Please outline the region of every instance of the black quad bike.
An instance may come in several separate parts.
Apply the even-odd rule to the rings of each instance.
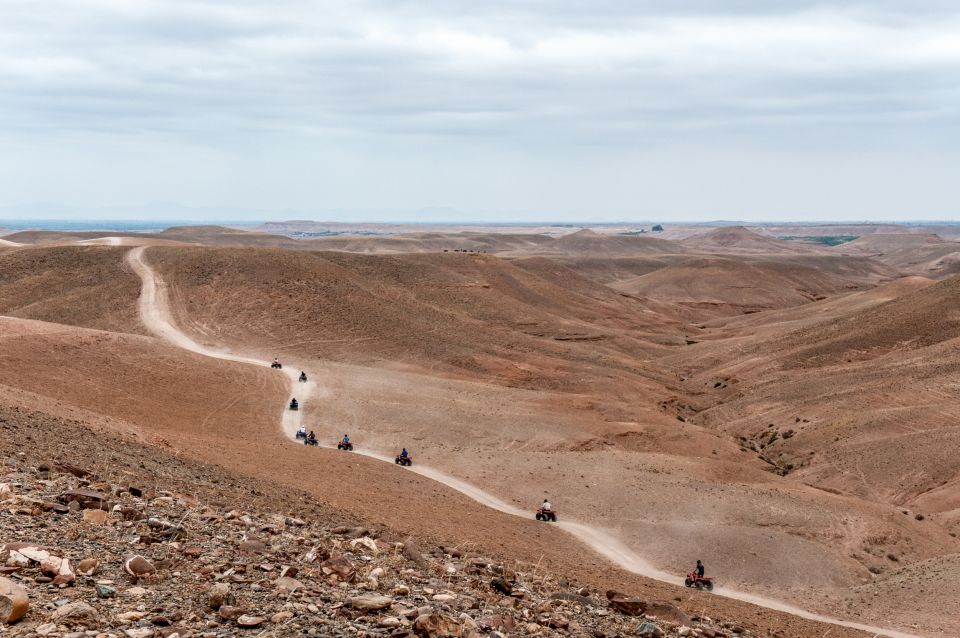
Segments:
[[[536,513],[536,520],[540,521],[551,522],[557,522],[557,517],[556,513],[552,510],[544,510],[543,508],[539,508]]]

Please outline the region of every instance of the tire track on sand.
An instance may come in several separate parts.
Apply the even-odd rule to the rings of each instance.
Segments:
[[[179,347],[204,356],[265,367],[270,366],[269,362],[213,349],[200,345],[177,328],[170,312],[166,285],[156,274],[144,259],[145,247],[136,247],[127,254],[127,261],[142,281],[139,309],[141,320],[151,333]],[[584,524],[572,522],[560,522],[555,525],[622,569],[662,582],[682,586],[683,579],[657,569],[611,534]],[[719,586],[712,594],[750,603],[765,608],[824,623],[856,629],[891,638],[923,638],[916,635],[833,618],[810,612],[783,602]],[[501,512],[526,519],[530,519],[530,513],[515,507],[475,486],[429,467],[413,466],[406,469],[438,482],[467,496],[479,504]],[[315,382],[298,383],[298,374],[294,370],[283,368],[290,382],[291,395],[313,396],[316,390]],[[289,411],[284,404],[280,418],[284,433],[291,439],[301,423],[300,412]],[[355,453],[393,464],[393,458],[357,449]]]

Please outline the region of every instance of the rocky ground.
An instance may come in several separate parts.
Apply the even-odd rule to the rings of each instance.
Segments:
[[[425,638],[488,636],[713,636],[755,635],[735,625],[690,615],[670,602],[641,599],[623,593],[594,591],[531,566],[478,555],[467,547],[443,547],[342,518],[338,513],[305,501],[302,495],[131,445],[119,437],[72,429],[41,414],[3,408],[0,419],[0,635],[57,637],[112,636],[132,638],[249,635],[419,636]]]

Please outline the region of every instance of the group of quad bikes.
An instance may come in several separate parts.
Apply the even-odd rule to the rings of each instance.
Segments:
[[[687,574],[684,586],[700,590],[713,591],[713,579],[699,574],[697,569]],[[554,509],[541,506],[536,512],[535,516],[536,520],[546,522],[557,522],[557,515]],[[308,434],[299,430],[296,435],[297,440],[303,440],[305,445],[318,446],[318,440],[312,431]],[[412,456],[400,454],[395,457],[395,464],[403,466],[412,466]],[[337,450],[354,451],[353,443],[346,438],[337,442]],[[296,398],[292,398],[289,405],[289,409],[295,411],[299,410],[299,404]],[[270,368],[282,369],[282,364],[275,358]],[[307,374],[302,371],[299,377],[299,382],[307,382]]]
[[[299,430],[296,434],[296,438],[303,441],[305,445],[314,446],[318,446],[319,442],[313,432],[308,433]],[[407,454],[401,454],[396,456],[395,463],[402,466],[412,466],[412,457]],[[337,450],[353,451],[353,444],[346,437],[337,443]],[[289,404],[289,409],[295,411],[299,411],[299,404],[296,398],[292,398]],[[271,364],[271,368],[278,369],[282,369],[282,365],[276,357]],[[302,370],[298,379],[301,383],[307,382],[307,374]]]

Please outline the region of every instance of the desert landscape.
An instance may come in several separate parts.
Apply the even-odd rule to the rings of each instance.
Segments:
[[[367,529],[350,548],[361,562],[389,545],[419,547],[440,566],[482,572],[472,557],[538,577],[539,591],[581,596],[562,622],[499,606],[477,579],[446,583],[453,599],[429,600],[402,564],[421,569],[415,559],[381,566],[395,583],[389,605],[428,603],[459,620],[459,630],[548,635],[635,631],[596,625],[608,612],[629,619],[608,590],[669,606],[645,619],[670,635],[835,636],[953,636],[960,633],[950,572],[960,557],[957,442],[960,334],[955,234],[912,226],[667,225],[663,232],[641,227],[363,227],[291,222],[254,228],[176,227],[153,233],[19,231],[0,237],[0,404],[6,472],[0,543],[58,544],[51,532],[70,525],[72,561],[84,560],[107,530],[120,544],[129,520],[114,513],[99,526],[87,524],[85,510],[47,509],[41,492],[96,477],[116,498],[179,493],[177,507],[200,508],[199,498],[217,519],[242,506],[257,520],[277,515],[302,521],[333,554],[343,543],[332,529]],[[360,580],[336,590],[322,629],[304,608],[314,591],[261,614],[260,630],[280,635],[342,629],[338,623],[364,622],[371,633],[409,634],[417,613],[384,624],[348,608]],[[12,629],[26,635],[48,624],[58,596],[102,604],[88,578],[50,586],[25,563],[8,562],[3,571],[30,591],[31,611]],[[192,614],[167,624],[187,635],[237,631],[235,620]],[[711,592],[684,587],[684,577],[701,558],[718,586]],[[160,562],[191,544],[168,540],[143,550]],[[138,621],[104,621],[119,630],[156,629],[147,606]],[[559,522],[540,523],[532,516],[544,498],[553,503]],[[176,597],[177,579],[160,569],[153,588]],[[300,425],[318,435],[319,447],[305,446],[294,437]],[[507,614],[518,629],[486,627],[487,617]],[[268,607],[273,585],[253,597],[246,605]],[[415,460],[408,469],[392,462],[404,446]],[[352,453],[335,449],[344,433],[354,442]],[[457,607],[456,596],[491,602]],[[545,605],[531,593],[522,605]],[[175,571],[191,571],[181,554]]]

